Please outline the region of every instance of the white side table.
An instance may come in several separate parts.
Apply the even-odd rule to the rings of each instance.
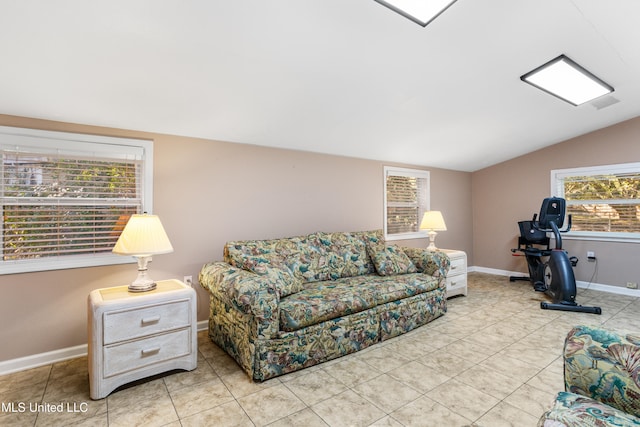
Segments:
[[[90,394],[92,399],[104,398],[116,388],[124,384],[174,369],[194,370],[197,366],[197,350],[196,295],[195,290],[176,280],[157,281],[157,288],[152,291],[140,293],[129,293],[126,286],[98,289],[91,292],[88,299],[88,351]]]
[[[450,269],[446,279],[446,297],[449,298],[458,295],[467,295],[467,257],[465,251],[441,249],[444,252],[449,256],[451,263]]]

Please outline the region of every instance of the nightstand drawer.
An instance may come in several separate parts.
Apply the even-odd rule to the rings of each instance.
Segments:
[[[153,305],[114,312],[106,312],[104,315],[104,345],[146,336],[185,327],[190,325],[190,304],[188,300],[182,300],[175,302]]]
[[[144,367],[150,365],[187,355],[191,352],[191,340],[194,339],[191,335],[191,327],[178,331],[164,334],[144,339],[111,346],[104,348],[104,377],[106,378]]]
[[[455,291],[459,289],[463,289],[466,288],[467,284],[467,276],[465,275],[458,275],[456,276],[451,276],[446,279],[447,291]]]
[[[466,273],[466,257],[459,257],[457,258],[451,258],[451,265],[449,273],[448,272],[449,275],[462,274]]]

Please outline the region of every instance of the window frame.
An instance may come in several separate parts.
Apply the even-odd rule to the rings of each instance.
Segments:
[[[421,231],[401,233],[388,234],[388,214],[387,185],[387,176],[407,176],[421,179],[425,179],[424,192],[423,196],[424,204],[418,207],[419,211],[418,227],[424,213],[430,209],[430,172],[425,170],[390,166],[384,166],[383,171],[383,228],[384,236],[386,241],[403,240],[425,238],[429,237],[427,231]]]
[[[112,155],[115,160],[117,155],[123,155],[134,150],[142,152],[142,170],[140,177],[142,181],[140,185],[142,207],[142,211],[152,213],[153,199],[153,141],[149,140],[65,132],[0,126],[0,147],[9,145],[13,145],[38,149],[43,151],[58,147],[67,151],[80,150],[84,152],[89,148],[95,152]],[[112,265],[136,262],[133,257],[118,255],[108,252],[98,254],[78,255],[65,255],[32,259],[14,260],[4,260],[0,256],[0,275],[44,271]],[[2,238],[4,222],[0,222],[0,242]]]
[[[550,193],[552,197],[558,197],[565,198],[563,177],[572,176],[581,176],[600,175],[615,174],[629,172],[636,172],[640,173],[640,162],[632,162],[634,163],[613,164],[607,165],[583,167],[550,170]],[[600,241],[619,242],[640,243],[640,233],[626,232],[608,232],[580,231],[572,229],[562,237],[568,240],[579,240]],[[567,201],[568,207],[571,201]]]

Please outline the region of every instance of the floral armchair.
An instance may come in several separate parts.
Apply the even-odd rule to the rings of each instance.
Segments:
[[[640,426],[640,336],[629,335],[623,336],[607,329],[584,326],[577,326],[570,331],[565,341],[564,360],[565,391],[557,395],[554,407],[545,413],[540,420],[539,426],[549,427],[620,426]]]

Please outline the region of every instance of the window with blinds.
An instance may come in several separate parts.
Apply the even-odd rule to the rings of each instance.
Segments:
[[[417,238],[423,238],[427,235],[419,229],[420,221],[425,211],[429,209],[429,171],[390,167],[384,167],[384,191],[385,195],[384,200],[385,239],[390,240]]]
[[[569,235],[595,238],[612,239],[640,239],[640,163],[625,164],[594,167],[557,170],[552,171],[552,193],[567,200],[567,213],[572,215],[572,231]]]
[[[111,250],[130,216],[150,209],[150,194],[151,142],[147,141],[0,127],[0,152],[2,156],[0,187],[0,203],[2,211],[1,251],[0,274],[89,266],[126,262],[130,260],[112,254]]]

